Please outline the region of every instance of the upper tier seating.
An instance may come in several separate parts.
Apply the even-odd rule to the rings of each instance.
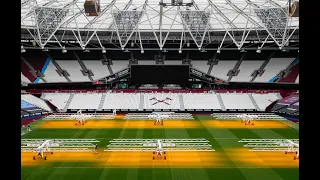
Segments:
[[[155,60],[149,61],[151,60],[140,60],[139,62],[138,60],[138,65],[156,65],[156,64]]]
[[[227,60],[220,61],[222,60],[220,60],[216,66],[215,64],[212,68],[211,75],[222,79],[224,80],[228,80],[229,76],[227,76],[228,72],[233,69],[237,62],[238,61],[232,60],[233,61]]]
[[[21,80],[22,82],[31,83],[31,82],[28,78],[24,76],[22,72],[21,73]]]
[[[51,110],[49,106],[41,99],[30,94],[21,94],[21,100],[23,100],[38,107],[50,112],[51,112]]]
[[[208,61],[200,61],[196,60],[198,61],[192,61],[191,63],[193,66],[193,68],[197,69],[205,73],[207,73],[209,69],[209,67],[211,66],[207,65]]]
[[[140,95],[141,94],[129,93],[107,93],[105,99],[102,110],[103,109],[139,109]]]
[[[229,93],[223,93],[221,94],[220,94],[223,101],[224,105],[226,109],[255,109],[255,108],[248,94]]]
[[[68,93],[44,93],[44,99],[48,100],[49,101],[54,105],[60,110],[64,109],[64,108],[66,105],[70,96],[70,94]]]
[[[183,93],[182,96],[183,96],[184,108],[187,109],[221,109],[221,107],[220,105],[217,97],[216,94],[196,93]]]
[[[60,67],[68,72],[70,76],[67,77],[73,82],[84,82],[89,81],[91,80],[87,77],[89,76],[84,76],[81,71],[82,69],[78,61],[74,60],[56,60],[56,61],[60,66]]]
[[[280,71],[285,69],[293,62],[295,58],[272,58],[268,63],[264,69],[265,71],[260,78],[258,75],[254,81],[255,82],[267,82],[271,81],[272,82],[274,77],[277,76]]]
[[[45,72],[44,71],[45,78],[47,82],[67,82],[66,78],[64,76],[60,76],[56,71],[57,69],[52,62],[53,61],[50,61]],[[75,62],[77,62],[76,60]],[[63,66],[62,68],[64,68]]]
[[[163,64],[168,65],[182,65],[182,61],[180,60],[181,61],[173,60],[167,60],[163,62],[165,63]]]
[[[145,93],[144,96],[144,108],[147,109],[180,109],[179,97],[177,93]],[[159,101],[164,101],[162,102],[157,102]]]
[[[278,99],[277,95],[274,93],[270,93],[266,94],[252,94],[252,96],[260,109],[263,110],[265,110],[270,104]]]
[[[76,93],[73,98],[68,108],[69,109],[98,109],[102,97],[102,93]]]
[[[254,71],[259,69],[263,63],[265,61],[252,61],[246,60],[248,61],[242,61],[241,65],[239,67],[240,72],[239,72],[237,76],[232,77],[231,81],[238,82],[249,82],[252,78],[252,76],[251,76]]]
[[[129,61],[118,60],[114,60],[113,62],[112,60],[113,65],[110,65],[113,72],[113,73],[117,73],[119,71],[128,67]]]
[[[89,61],[83,60],[82,62],[84,63],[87,69],[92,71],[94,75],[94,76],[91,77],[95,80],[97,80],[103,78],[110,75],[110,72],[107,66],[108,65],[103,65],[101,61],[93,61],[95,60]]]

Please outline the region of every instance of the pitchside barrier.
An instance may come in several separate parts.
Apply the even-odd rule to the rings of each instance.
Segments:
[[[80,116],[81,115],[77,115],[73,113],[61,113],[57,114],[53,114],[45,117],[44,120],[73,120],[78,119],[76,118]],[[82,114],[85,119],[100,120],[110,119],[114,119],[116,117],[111,113],[105,113],[97,114],[93,114],[87,113],[89,114]]]
[[[157,117],[156,116],[155,114],[159,114],[162,120],[163,119],[173,119],[171,120],[178,119],[178,120],[185,119],[194,119],[192,115],[193,114],[187,113],[180,113],[168,112],[169,113],[160,112],[162,113],[156,112],[152,113],[129,113],[123,118],[126,119],[134,120],[137,119],[148,119],[153,120]]]
[[[255,120],[286,120],[286,119],[278,115],[271,113],[249,113],[245,115],[251,115],[255,116],[254,119]],[[240,116],[244,114],[241,113],[212,113],[214,114],[210,114],[218,119],[229,120],[238,120],[242,118],[238,117],[240,114]]]
[[[158,148],[158,141],[160,141],[163,149],[163,151],[170,152],[181,152],[181,151],[185,152],[208,151],[214,151],[216,150],[212,149],[212,145],[208,144],[209,141],[205,139],[114,139],[110,141],[109,140],[110,145],[107,145],[107,149],[104,150],[106,151],[117,152],[152,152],[156,151],[156,148]]]
[[[94,144],[99,142],[98,140],[94,139],[52,139],[49,145],[51,151],[64,152],[91,152],[92,150],[95,146]],[[49,139],[21,139],[21,152],[34,152],[36,148],[42,145],[42,144],[48,140]]]

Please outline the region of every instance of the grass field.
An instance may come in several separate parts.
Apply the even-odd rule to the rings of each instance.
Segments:
[[[251,152],[237,141],[246,138],[271,138],[276,139],[299,138],[299,129],[298,125],[289,121],[282,122],[272,121],[255,121],[255,126],[246,126],[238,121],[218,121],[209,116],[194,116],[196,120],[180,120],[164,121],[164,126],[154,126],[153,121],[141,120],[121,120],[89,121],[84,126],[78,127],[74,126],[75,121],[51,121],[39,120],[31,124],[32,131],[22,135],[22,138],[41,138],[45,139],[74,138],[91,138],[99,140],[99,153],[58,153],[48,156],[48,160],[32,160],[33,153],[21,153],[22,180],[103,180],[107,179],[126,180],[146,179],[151,180],[245,180],[299,180],[299,160],[293,160],[293,154],[285,154],[281,152]],[[207,138],[215,152],[200,152],[168,153],[167,160],[152,160],[152,154],[146,152],[142,153],[138,152],[133,153],[123,152],[103,152],[110,140],[117,138]]]

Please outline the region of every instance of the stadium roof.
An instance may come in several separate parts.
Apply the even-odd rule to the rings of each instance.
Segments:
[[[158,2],[171,4],[171,0],[100,0],[101,12],[98,16],[89,16],[85,14],[84,5],[85,0],[21,0],[21,27],[22,31],[21,40],[33,39],[42,49],[50,42],[61,42],[64,40],[75,40],[83,49],[92,41],[97,41],[103,49],[101,42],[104,36],[108,36],[116,38],[121,48],[124,49],[130,40],[140,40],[139,46],[141,47],[146,36],[150,36],[156,41],[161,51],[166,42],[174,37],[178,40],[192,40],[200,51],[206,41],[219,41],[230,40],[240,49],[247,40],[256,40],[262,42],[273,41],[278,47],[282,48],[288,43],[290,39],[298,39],[299,17],[291,17],[288,13],[289,4],[288,0],[184,0],[183,3],[194,3],[190,6],[161,6]],[[184,47],[181,43],[180,48]]]

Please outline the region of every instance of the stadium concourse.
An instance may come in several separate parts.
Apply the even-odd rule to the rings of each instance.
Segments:
[[[168,180],[299,180],[299,0],[129,0],[21,0],[21,171],[23,180],[45,179],[64,180],[139,179]]]

